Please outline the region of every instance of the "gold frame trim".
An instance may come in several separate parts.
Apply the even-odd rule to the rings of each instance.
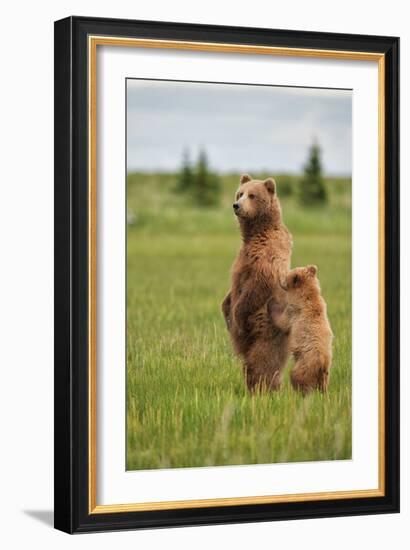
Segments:
[[[382,53],[341,51],[215,43],[95,36],[88,36],[88,101],[89,149],[88,172],[89,223],[88,232],[89,256],[89,313],[88,317],[89,349],[89,435],[88,439],[89,473],[88,493],[89,497],[89,514],[95,514],[180,509],[258,504],[378,497],[385,496],[385,243],[384,223],[385,219],[385,57]],[[96,443],[97,431],[96,427],[97,405],[96,385],[97,365],[96,340],[96,289],[97,285],[96,230],[96,192],[97,174],[96,141],[97,137],[96,124],[96,97],[97,93],[96,74],[97,46],[114,46],[230,53],[255,54],[294,57],[327,58],[345,60],[378,61],[378,149],[379,159],[378,182],[379,206],[379,318],[378,322],[379,338],[379,403],[378,410],[379,460],[378,485],[377,489],[260,496],[173,501],[150,502],[126,504],[97,505],[97,468]]]

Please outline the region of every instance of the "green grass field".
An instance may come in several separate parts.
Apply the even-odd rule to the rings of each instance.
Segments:
[[[228,289],[230,268],[240,245],[239,233],[231,206],[238,179],[238,175],[222,177],[223,194],[221,206],[211,209],[201,209],[190,203],[189,199],[174,192],[175,176],[133,174],[128,177],[128,209],[136,215],[136,223],[128,226],[127,257],[127,470],[144,469],[342,459],[351,459],[351,185],[349,180],[326,180],[330,198],[328,206],[317,209],[302,208],[292,195],[282,198],[284,220],[294,237],[293,266],[316,263],[334,335],[334,356],[329,393],[325,396],[315,393],[304,398],[292,390],[286,373],[283,389],[279,393],[250,396],[245,389],[239,360],[234,355],[219,305]],[[281,196],[281,178],[277,177],[279,198]]]

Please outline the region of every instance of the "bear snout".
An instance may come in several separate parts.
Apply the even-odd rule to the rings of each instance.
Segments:
[[[233,202],[233,208],[235,213],[239,210],[240,206],[236,201],[234,204]]]

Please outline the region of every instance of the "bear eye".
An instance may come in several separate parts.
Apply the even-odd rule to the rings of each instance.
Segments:
[[[254,194],[250,194],[248,195],[249,199],[254,199],[255,197],[255,195]]]
[[[243,195],[243,192],[240,192],[238,196],[239,196],[240,199]]]

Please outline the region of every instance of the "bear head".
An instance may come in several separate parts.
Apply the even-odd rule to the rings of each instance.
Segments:
[[[248,224],[257,224],[259,220],[274,225],[281,223],[282,217],[280,203],[276,191],[276,181],[272,178],[268,178],[264,180],[254,180],[247,174],[243,174],[240,179],[240,185],[235,195],[235,201],[233,205],[234,212],[240,222],[245,222]]]
[[[295,268],[289,271],[284,282],[281,283],[282,288],[287,292],[287,300],[289,304],[300,305],[310,296],[320,293],[320,288],[319,281],[317,277],[317,268],[314,264],[308,266]]]

